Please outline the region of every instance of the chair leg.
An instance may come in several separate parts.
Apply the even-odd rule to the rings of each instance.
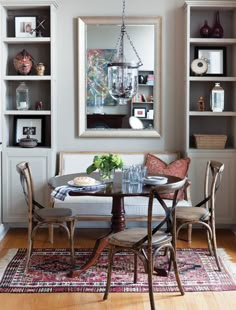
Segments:
[[[149,298],[150,302],[151,310],[155,310],[155,303],[153,291],[153,278],[152,280],[153,274],[153,260],[152,253],[149,253],[148,257],[149,256],[147,265],[148,273],[148,278],[149,294]]]
[[[134,254],[134,283],[137,283],[137,273],[138,259],[138,255],[136,254]]]
[[[190,242],[192,241],[192,224],[188,224],[187,227],[187,241]]]
[[[180,239],[184,240],[188,242],[191,242],[192,240],[192,223],[188,223],[179,221],[177,221],[176,230],[176,239]],[[187,238],[179,238],[179,233],[182,228],[182,227],[186,226],[187,224]]]
[[[173,257],[172,256],[172,252],[169,252],[168,246],[167,248],[166,246],[165,250],[167,254],[168,255],[166,255],[169,262],[168,265],[168,272],[170,272],[172,268]]]
[[[207,230],[206,235],[207,233],[207,238],[208,248],[211,256],[215,256],[214,255],[212,247],[213,233],[212,231],[212,238],[211,235],[208,229]]]
[[[24,272],[25,274],[28,273],[30,259],[32,254],[33,244],[32,236],[31,236],[28,241],[27,249],[26,260]]]
[[[218,256],[217,250],[216,235],[215,230],[215,226],[213,223],[212,227],[213,225],[212,230],[212,239],[213,251],[215,258],[218,269],[220,271],[222,270],[221,267]]]
[[[176,254],[174,248],[171,246],[169,247],[171,251],[171,257],[173,260],[173,264],[175,275],[179,290],[180,290],[182,296],[183,295],[185,294],[181,281],[179,274],[178,267],[176,259]]]
[[[53,224],[49,224],[48,229],[49,237],[49,241],[52,245],[54,242],[54,228]],[[51,197],[50,202],[49,208],[50,206],[50,208],[54,208],[54,206],[55,202],[53,197]]]
[[[74,243],[74,235],[75,225],[75,221],[71,221],[67,223],[68,228],[69,226],[70,236],[70,242],[71,258],[71,264],[74,265],[75,263],[75,258]]]
[[[49,224],[48,229],[49,237],[49,241],[52,245],[54,242],[54,228],[53,224]]]
[[[114,247],[112,245],[109,251],[108,259],[108,263],[107,280],[106,288],[103,298],[103,300],[106,300],[108,297],[109,292],[110,288],[111,280],[112,267],[113,263],[113,257],[115,253]]]

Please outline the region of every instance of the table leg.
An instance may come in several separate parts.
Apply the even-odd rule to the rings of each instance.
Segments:
[[[112,213],[111,226],[112,232],[118,232],[124,230],[126,226],[125,222],[125,218],[124,201],[124,197],[119,197],[119,196],[117,197],[113,197]]]
[[[112,205],[112,209],[111,214],[112,212],[111,225],[111,229],[109,233],[96,240],[96,242],[92,253],[88,261],[78,270],[79,269],[72,270],[72,271],[68,273],[68,277],[79,277],[81,273],[85,271],[93,265],[95,264],[101,253],[107,246],[108,244],[109,236],[113,233],[118,232],[125,229],[125,219],[124,202],[124,198],[119,196],[118,196],[113,197]]]

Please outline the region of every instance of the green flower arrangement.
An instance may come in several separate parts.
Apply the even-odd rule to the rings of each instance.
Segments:
[[[113,173],[115,169],[118,169],[123,167],[123,162],[120,156],[119,155],[111,154],[104,154],[102,155],[98,155],[94,156],[93,161],[93,163],[89,166],[88,166],[86,170],[87,174],[89,174],[98,169],[100,171],[100,175],[103,181],[111,181]]]

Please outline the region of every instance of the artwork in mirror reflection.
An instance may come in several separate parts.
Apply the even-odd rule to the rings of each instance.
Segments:
[[[103,106],[112,106],[116,104],[116,101],[112,99],[109,93],[108,88],[108,74],[107,63],[111,62],[116,52],[116,49],[89,49],[87,53],[87,107],[95,107],[95,113],[103,112]]]

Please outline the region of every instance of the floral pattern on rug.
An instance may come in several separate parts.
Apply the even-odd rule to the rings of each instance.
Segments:
[[[72,270],[70,262],[70,253],[69,249],[48,249],[34,249],[28,274],[23,274],[25,262],[26,249],[19,249],[15,255],[11,259],[2,275],[0,285],[0,293],[26,293],[90,292],[104,292],[107,278],[107,251],[103,251],[96,264],[83,273],[77,278],[71,278],[67,276],[69,271]],[[186,292],[205,291],[225,291],[236,290],[236,264],[232,263],[224,250],[220,249],[220,259],[223,271],[218,272],[214,257],[209,256],[207,249],[178,249],[177,253],[179,270],[182,283]],[[110,292],[148,292],[147,276],[144,271],[143,265],[140,260],[138,267],[138,284],[133,284],[133,254],[123,252],[115,255],[113,267],[112,280]],[[178,289],[174,274],[171,270],[167,277],[153,275],[154,292],[178,292]],[[76,249],[76,263],[78,268],[86,262],[91,254],[92,249]],[[160,256],[157,261],[160,268],[166,267],[166,260],[164,256]]]

